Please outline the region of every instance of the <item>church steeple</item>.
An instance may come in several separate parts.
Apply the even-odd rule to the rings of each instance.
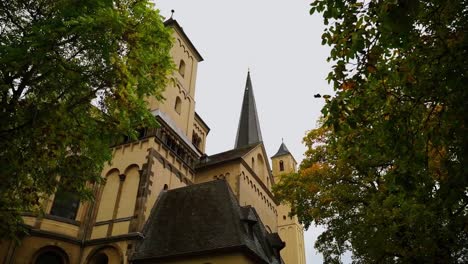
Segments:
[[[247,77],[243,100],[240,117],[236,139],[235,148],[238,148],[255,143],[261,142],[262,138],[256,106],[250,75],[250,71],[249,70]]]

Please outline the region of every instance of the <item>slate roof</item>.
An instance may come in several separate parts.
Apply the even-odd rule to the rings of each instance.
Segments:
[[[196,169],[200,169],[214,165],[220,163],[222,163],[237,159],[242,157],[249,152],[254,148],[261,143],[255,143],[253,144],[244,146],[223,152],[215,154],[210,156],[202,157],[199,162],[196,166]]]
[[[240,207],[227,182],[222,179],[205,183],[192,185],[185,187],[162,192],[152,211],[143,231],[145,237],[136,248],[135,253],[132,257],[133,263],[151,263],[176,258],[189,257],[193,255],[213,254],[227,252],[234,252],[243,253],[250,257],[257,263],[269,263],[278,264],[282,262],[278,252],[285,246],[276,233],[270,234],[266,230],[254,208],[250,207]]]
[[[290,152],[284,143],[283,141],[282,143],[276,154],[271,157],[272,158],[284,155],[291,154]]]
[[[255,143],[261,142],[262,138],[258,116],[256,106],[250,75],[250,72],[248,72],[246,83],[241,111],[238,128],[235,145],[235,148],[238,148]]]

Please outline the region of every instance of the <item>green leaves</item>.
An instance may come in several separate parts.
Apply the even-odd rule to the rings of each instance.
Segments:
[[[156,122],[147,108],[145,98],[149,96],[160,98],[173,68],[170,52],[172,44],[171,31],[164,26],[162,19],[149,1],[141,0],[110,1],[106,0],[66,1],[14,1],[0,2],[0,165],[2,169],[0,183],[0,237],[14,236],[21,223],[20,212],[40,210],[40,198],[46,198],[57,189],[58,177],[83,198],[91,198],[86,182],[100,180],[100,173],[104,163],[112,158],[109,146],[124,134],[134,134],[136,128],[156,126]]]
[[[467,81],[468,68],[463,60],[468,54],[468,39],[465,33],[468,25],[465,1],[371,1],[367,2],[318,0],[311,3],[311,12],[322,12],[325,24],[329,24],[322,37],[323,43],[331,46],[329,61],[336,63],[327,78],[333,85],[337,95],[326,101],[321,126],[309,132],[304,141],[308,149],[298,175],[285,176],[276,189],[278,194],[292,204],[293,211],[306,226],[313,223],[326,225],[327,229],[318,239],[316,246],[323,254],[327,263],[339,262],[339,256],[347,248],[351,250],[355,262],[399,263],[462,263],[467,261],[468,229],[468,180],[465,168],[468,144],[466,119],[468,94],[464,86]]]

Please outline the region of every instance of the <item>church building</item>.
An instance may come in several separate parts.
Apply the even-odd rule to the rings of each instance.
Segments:
[[[171,53],[178,70],[173,75],[175,81],[166,88],[163,101],[147,98],[148,106],[159,124],[159,128],[141,130],[138,140],[127,140],[112,147],[113,153],[112,161],[105,165],[102,175],[105,183],[92,185],[96,200],[92,202],[80,201],[71,193],[60,190],[43,202],[44,215],[24,214],[23,219],[30,233],[18,244],[12,241],[0,240],[0,263],[49,264],[165,263],[234,264],[241,263],[304,264],[305,260],[303,230],[296,217],[290,217],[288,205],[278,203],[271,191],[272,187],[284,173],[294,172],[298,164],[283,142],[276,154],[269,160],[264,145],[257,112],[251,76],[247,73],[245,89],[234,148],[214,155],[209,155],[204,151],[210,128],[195,110],[197,66],[203,59],[178,22],[170,17],[164,24],[173,29],[174,42]]]

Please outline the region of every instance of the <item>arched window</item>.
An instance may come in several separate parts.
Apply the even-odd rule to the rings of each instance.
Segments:
[[[107,255],[106,254],[101,252],[94,256],[90,262],[90,264],[107,264],[109,263],[109,259]]]
[[[175,111],[179,114],[181,113],[181,108],[182,102],[180,97],[178,96],[177,96],[175,101],[175,105],[174,107]]]
[[[257,168],[253,168],[261,180],[262,179],[265,183],[264,167],[265,167],[262,155],[260,154],[258,154],[257,157]]]
[[[251,165],[252,165],[251,167],[254,171],[255,169],[255,161],[253,156],[251,160]]]
[[[168,190],[168,185],[166,184],[164,184],[163,190]]]
[[[280,171],[284,171],[284,163],[281,159],[279,162],[279,167]]]
[[[78,197],[75,193],[68,191],[61,187],[60,186],[55,194],[54,199],[50,213],[52,215],[61,217],[73,220],[75,220],[79,205],[80,201]]]
[[[38,251],[33,263],[36,264],[65,264],[69,263],[68,257],[66,253],[61,249],[57,247],[53,246],[46,246]]]
[[[179,67],[178,72],[179,70],[179,73],[183,78],[185,74],[185,62],[182,60],[180,60]]]
[[[38,256],[35,262],[35,264],[62,264],[64,263],[63,258],[57,253],[52,251],[48,251],[43,253]]]

